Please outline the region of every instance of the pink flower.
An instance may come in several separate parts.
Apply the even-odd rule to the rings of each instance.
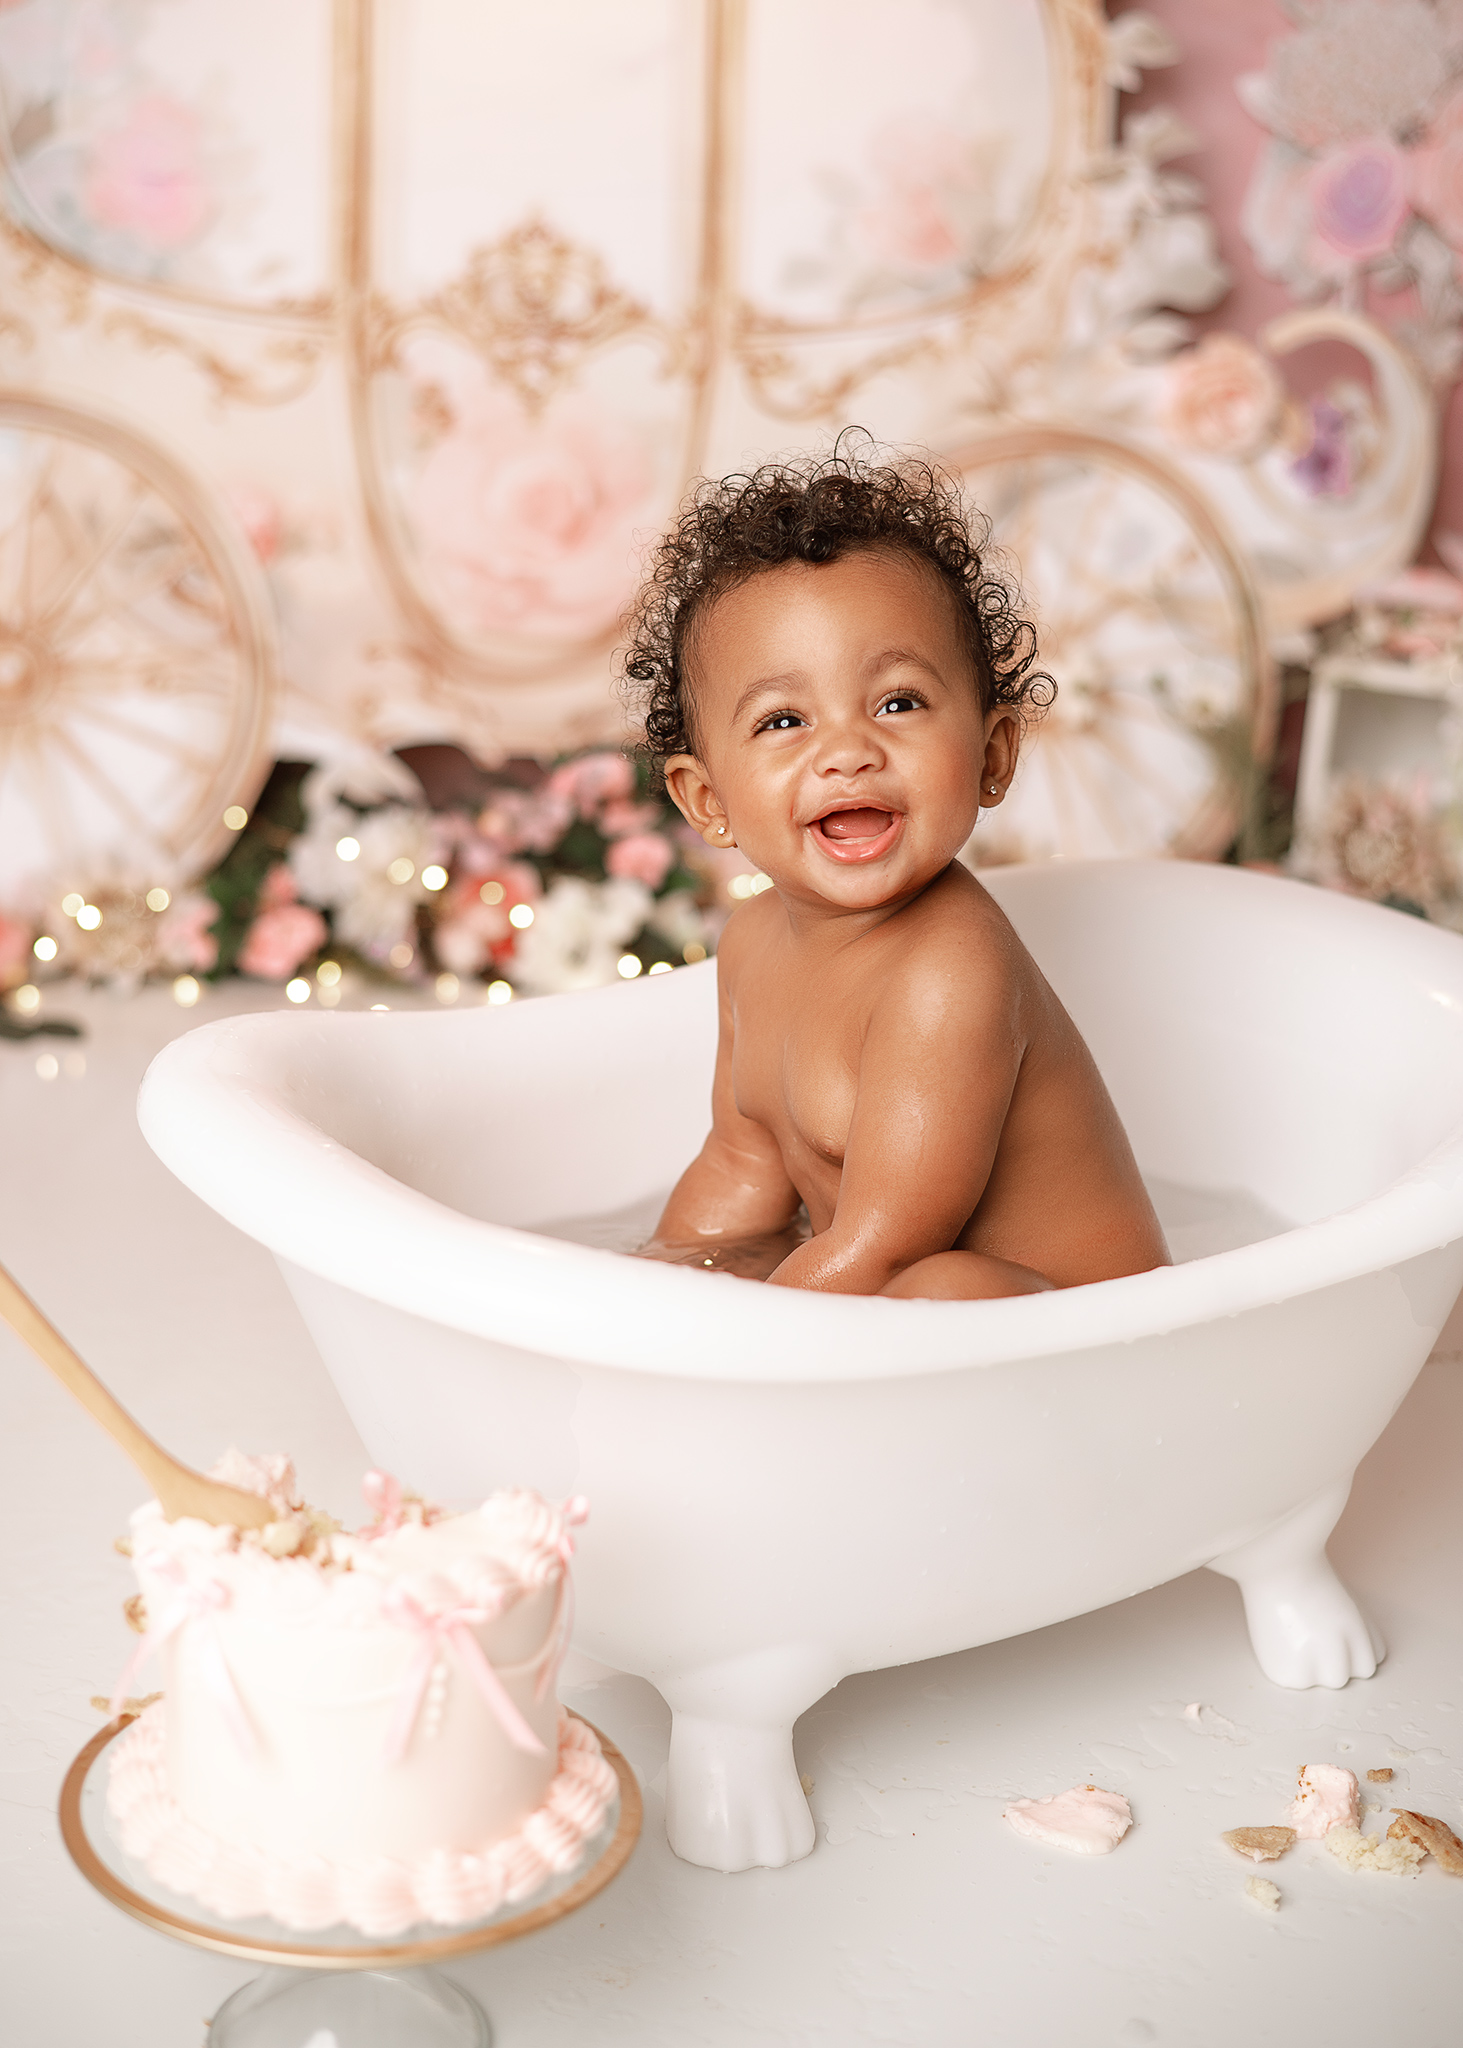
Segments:
[[[1411,190],[1414,205],[1455,248],[1463,248],[1463,92],[1450,99],[1427,133],[1424,143],[1410,154]]]
[[[597,751],[565,764],[553,772],[546,786],[551,793],[569,797],[582,817],[591,818],[599,804],[626,800],[633,793],[635,780],[633,766],[623,754],[606,751]]]
[[[460,975],[478,974],[491,963],[502,963],[511,958],[517,933],[508,915],[517,903],[538,901],[543,889],[536,869],[526,862],[504,862],[493,867],[460,873],[446,891],[433,926],[433,948],[441,966]],[[484,900],[483,889],[487,887],[493,900]]]
[[[194,240],[209,222],[214,204],[201,164],[202,126],[196,114],[181,103],[155,93],[135,101],[124,123],[100,135],[92,147],[82,201],[91,219],[99,226],[123,230],[156,251],[174,250]]]
[[[204,896],[193,896],[176,901],[166,914],[159,937],[159,950],[168,967],[208,972],[217,964],[218,942],[212,928],[218,916],[218,904]]]
[[[1372,137],[1326,155],[1315,166],[1307,179],[1316,235],[1325,247],[1350,263],[1361,263],[1386,255],[1409,214],[1408,167],[1404,153],[1384,137]]]
[[[298,898],[296,879],[288,863],[279,861],[269,870],[258,892],[256,908],[262,911],[297,902]]]
[[[899,270],[931,273],[977,257],[986,224],[988,183],[970,139],[949,126],[916,114],[888,123],[874,138],[871,151],[875,172],[883,188],[878,197],[858,213],[856,227],[874,257]]]
[[[28,927],[0,912],[0,989],[8,989],[27,981],[31,959],[32,933]]]
[[[302,961],[318,950],[328,936],[325,920],[312,908],[296,903],[286,903],[262,911],[252,922],[238,958],[239,971],[260,979],[279,982],[289,979]]]
[[[654,802],[639,804],[621,801],[606,804],[597,821],[600,831],[608,838],[614,839],[626,837],[633,833],[655,830],[660,821],[661,811]]]
[[[653,891],[659,888],[675,861],[674,849],[665,838],[657,834],[641,832],[617,840],[608,848],[605,858],[606,872],[615,877],[639,881]]]
[[[456,423],[433,445],[416,479],[411,505],[426,563],[446,601],[474,630],[560,637],[599,632],[612,623],[634,585],[632,536],[639,516],[644,515],[655,478],[645,440],[626,425],[596,412],[585,399],[569,400],[543,418],[531,419],[503,393],[482,386],[459,393]]]
[[[477,822],[480,834],[509,854],[525,851],[551,853],[574,819],[574,801],[568,793],[546,789],[536,792],[512,790],[494,791]]]
[[[1235,458],[1254,455],[1270,441],[1279,422],[1284,390],[1272,367],[1249,342],[1236,334],[1220,332],[1207,335],[1198,346],[1176,356],[1166,370],[1159,419],[1168,438],[1178,446],[1200,453]]]
[[[245,484],[235,484],[226,494],[258,561],[267,566],[279,553],[282,525],[279,505],[272,495],[261,489]]]

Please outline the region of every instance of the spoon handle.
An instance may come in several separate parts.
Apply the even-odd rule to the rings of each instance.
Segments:
[[[202,1477],[171,1457],[140,1427],[6,1271],[0,1265],[0,1316],[93,1416],[131,1460],[154,1491],[169,1521],[187,1513],[211,1522],[260,1527],[270,1520],[274,1512],[262,1498]]]

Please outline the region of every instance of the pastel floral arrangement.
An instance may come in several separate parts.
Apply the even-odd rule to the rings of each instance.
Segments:
[[[196,1000],[199,979],[240,975],[287,986],[292,999],[336,1004],[349,982],[431,987],[444,1002],[481,996],[493,1001],[602,985],[708,958],[731,903],[754,880],[739,856],[711,856],[664,797],[650,794],[643,769],[622,753],[599,749],[552,763],[516,760],[486,772],[453,747],[416,749],[424,782],[399,757],[358,754],[322,766],[280,763],[227,855],[198,887],[178,892],[134,879],[73,888],[38,914],[0,913],[0,990],[33,991],[37,975],[68,973],[131,986],[157,976],[180,976],[180,1000]]]

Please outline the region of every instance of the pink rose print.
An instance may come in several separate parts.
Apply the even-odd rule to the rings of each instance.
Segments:
[[[1200,453],[1238,459],[1255,454],[1271,441],[1280,416],[1284,390],[1268,361],[1243,337],[1223,331],[1207,335],[1197,347],[1178,353],[1166,368],[1158,416],[1166,434],[1175,445]]]
[[[913,115],[889,123],[874,137],[871,149],[873,167],[882,190],[856,217],[859,235],[872,254],[885,264],[905,272],[937,273],[974,257],[986,220],[985,184],[970,141],[946,124]]]
[[[212,217],[214,202],[202,164],[203,124],[189,108],[158,93],[136,100],[123,124],[100,134],[92,146],[83,189],[83,206],[97,226],[125,231],[156,252],[174,251],[196,239]]]
[[[550,853],[573,821],[575,806],[569,793],[544,790],[533,792],[511,790],[495,791],[476,822],[479,833],[505,854],[524,852]]]
[[[1452,246],[1463,250],[1463,92],[1449,101],[1429,131],[1424,143],[1411,154],[1411,190],[1414,205]]]
[[[508,914],[518,902],[537,902],[543,891],[537,871],[528,863],[508,862],[499,865],[462,873],[451,884],[433,927],[433,947],[441,966],[464,977],[481,972],[491,963],[504,964],[512,957],[516,933]],[[490,892],[497,901],[484,901],[483,885],[497,884]]]
[[[674,863],[674,850],[664,837],[650,833],[638,833],[616,840],[608,849],[605,856],[606,871],[612,876],[638,881],[653,891],[659,888]]]
[[[647,515],[655,475],[642,437],[580,400],[569,400],[542,419],[531,419],[502,393],[480,388],[460,396],[454,425],[434,445],[416,479],[411,502],[423,553],[445,601],[472,629],[549,636],[593,633],[611,625],[634,585],[633,532]]]
[[[555,769],[546,786],[551,793],[568,796],[582,817],[592,819],[597,808],[603,804],[627,799],[633,793],[635,780],[633,766],[623,754],[605,751],[591,753]]]
[[[285,903],[259,912],[250,927],[237,960],[240,972],[266,981],[283,982],[290,977],[302,961],[322,947],[328,934],[325,921],[317,911],[300,903]]]
[[[1316,235],[1325,248],[1350,263],[1362,263],[1386,255],[1409,214],[1408,167],[1404,154],[1386,139],[1375,136],[1324,156],[1309,173],[1308,185]]]
[[[659,823],[661,814],[658,806],[653,803],[638,804],[625,801],[615,801],[605,805],[598,818],[598,827],[606,838],[615,839],[654,830]]]

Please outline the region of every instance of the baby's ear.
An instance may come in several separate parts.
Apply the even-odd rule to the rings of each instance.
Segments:
[[[667,790],[676,806],[691,825],[714,850],[728,850],[736,845],[726,813],[701,764],[693,755],[682,754],[669,757],[663,766]]]

